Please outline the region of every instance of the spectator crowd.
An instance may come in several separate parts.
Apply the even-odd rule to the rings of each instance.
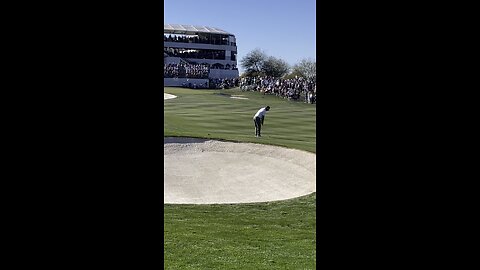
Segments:
[[[290,79],[277,78],[265,76],[261,77],[245,77],[240,79],[240,88],[245,91],[258,91],[264,94],[271,94],[291,100],[297,100],[312,104],[316,102],[316,81],[312,79],[308,79],[301,77],[297,77]]]
[[[197,35],[173,35],[173,37],[170,33],[170,35],[164,35],[164,42],[170,42],[191,43],[209,44],[220,45],[225,45],[236,46],[235,42],[228,42],[228,36],[224,35],[213,35],[209,36]]]
[[[170,63],[164,65],[164,78],[180,78],[203,79],[209,79],[208,83],[200,85],[186,83],[184,87],[196,88],[227,89],[237,87],[244,91],[258,91],[264,94],[269,94],[278,96],[286,99],[302,101],[311,104],[316,103],[316,81],[313,79],[308,79],[301,77],[297,77],[289,79],[269,77],[270,76],[248,77],[229,79],[225,78],[221,79],[215,78],[216,79],[209,78],[210,68],[208,64],[194,64],[182,63],[176,64]]]
[[[204,79],[208,79],[209,74],[210,70],[209,66],[204,64],[192,64],[182,63],[176,64],[170,63],[168,64],[164,64],[164,78],[181,78]]]
[[[166,47],[168,48],[164,48],[164,54],[166,54],[173,57],[190,58],[201,59],[210,59],[225,60],[225,51],[219,50],[208,50],[192,49],[178,48],[174,48]]]
[[[209,79],[209,85],[211,89],[227,89],[235,87],[239,87],[240,83],[240,82],[239,78],[234,78],[230,79],[226,78],[221,79],[219,78]]]
[[[188,79],[183,85],[183,87],[194,88],[227,89],[235,87],[239,87],[240,83],[239,78],[230,79],[226,78],[209,78],[209,74],[210,70],[208,64],[193,64],[181,63],[177,64],[173,63],[164,64],[164,78],[176,78],[199,79],[209,79],[208,83],[203,84],[199,84],[188,82]]]

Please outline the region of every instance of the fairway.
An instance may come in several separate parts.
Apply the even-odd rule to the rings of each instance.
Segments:
[[[208,138],[236,141],[269,144],[304,150],[315,153],[316,149],[316,105],[299,102],[289,101],[285,99],[269,95],[263,95],[257,92],[243,92],[239,90],[194,90],[178,88],[165,88],[165,93],[171,94],[178,97],[164,101],[164,137],[174,136]],[[255,138],[253,116],[258,109],[267,105],[272,109],[267,113],[262,131],[262,138]],[[231,98],[240,95],[247,99]]]
[[[164,205],[164,269],[315,269],[316,264],[315,253],[316,218],[315,209],[316,197],[314,193],[306,196],[275,202],[212,205]],[[316,105],[290,101],[274,96],[266,96],[256,92],[243,92],[237,89],[229,90],[194,90],[178,88],[165,88],[164,92],[177,97],[164,101],[164,137],[193,137],[281,146],[316,153]],[[259,108],[268,105],[272,108],[266,116],[261,138],[254,137],[253,115]]]

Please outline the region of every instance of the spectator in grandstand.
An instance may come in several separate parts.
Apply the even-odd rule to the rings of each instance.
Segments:
[[[175,64],[172,63],[168,64],[164,64],[164,78],[186,78],[203,79],[207,79],[209,75],[210,70],[208,65],[198,64],[191,64],[183,63]]]
[[[261,137],[261,128],[264,123],[264,120],[266,112],[270,110],[270,109],[269,105],[258,110],[256,114],[255,114],[253,118],[255,127],[255,136],[257,137]]]

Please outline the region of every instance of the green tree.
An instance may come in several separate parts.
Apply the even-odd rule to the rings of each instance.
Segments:
[[[244,57],[243,57],[240,62],[243,69],[244,68],[247,75],[248,76],[261,73],[263,72],[263,66],[265,62],[267,59],[267,55],[261,50],[257,48],[250,52]]]
[[[271,56],[267,58],[262,67],[263,72],[268,76],[276,77],[281,77],[288,73],[290,69],[290,67],[287,62],[281,59]]]
[[[316,77],[316,61],[314,61],[310,59],[302,59],[298,64],[294,65],[292,74],[293,73],[299,74],[303,77],[310,79],[315,79]]]

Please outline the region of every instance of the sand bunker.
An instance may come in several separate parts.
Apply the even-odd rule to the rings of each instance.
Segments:
[[[177,96],[165,93],[164,94],[164,100],[176,98]]]
[[[229,98],[236,99],[248,100],[248,98],[247,98],[242,95],[233,95]]]
[[[175,204],[208,204],[239,203],[262,202],[288,199],[309,194],[316,191],[316,155],[307,152],[279,147],[248,143],[235,143],[210,140],[186,138],[164,138],[164,203]]]

